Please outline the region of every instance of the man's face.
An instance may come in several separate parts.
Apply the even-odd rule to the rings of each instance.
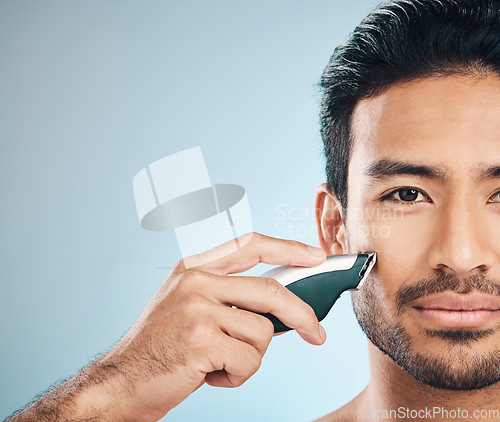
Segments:
[[[439,388],[466,389],[480,388],[500,380],[500,77],[451,76],[425,79],[394,85],[381,94],[360,102],[354,110],[352,122],[353,145],[348,172],[348,202],[345,222],[347,253],[374,251],[378,253],[377,270],[361,290],[352,295],[357,317],[371,341],[417,379]]]

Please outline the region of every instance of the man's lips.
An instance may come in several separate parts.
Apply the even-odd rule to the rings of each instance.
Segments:
[[[412,313],[420,319],[429,324],[435,327],[446,328],[479,328],[492,321],[500,317],[500,297],[475,292],[467,294],[459,294],[451,292],[444,292],[419,298],[410,303]]]

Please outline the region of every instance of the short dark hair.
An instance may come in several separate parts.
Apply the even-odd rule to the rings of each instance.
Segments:
[[[460,74],[500,74],[500,0],[397,0],[384,3],[369,14],[355,29],[347,41],[336,48],[322,76],[320,85],[323,93],[320,115],[321,131],[326,159],[327,186],[340,201],[344,212],[347,207],[347,172],[352,140],[350,130],[351,118],[354,107],[361,100],[380,93],[394,83],[408,81],[430,76],[438,76]]]

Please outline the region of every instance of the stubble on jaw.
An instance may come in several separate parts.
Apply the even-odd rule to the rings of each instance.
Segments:
[[[474,344],[488,338],[496,332],[494,329],[486,330],[421,330],[420,334],[440,341],[442,347],[437,347],[427,353],[417,352],[412,343],[412,338],[403,326],[395,321],[381,280],[376,271],[372,271],[361,290],[352,293],[352,301],[356,317],[361,327],[371,342],[411,376],[429,386],[439,389],[469,391],[486,387],[500,381],[500,348],[487,353],[473,352]],[[433,278],[415,284],[416,290],[408,290],[400,289],[395,296],[399,298],[398,313],[404,314],[405,303],[416,298],[417,291],[422,295],[428,294],[424,286],[434,289],[440,283]],[[452,280],[448,277],[448,283],[438,287],[445,290],[462,289],[465,281],[458,279]],[[487,282],[484,289],[493,289],[492,284],[497,285],[496,281],[490,279],[490,287]],[[480,281],[477,279],[468,281],[469,287]],[[409,292],[414,294],[404,296]]]

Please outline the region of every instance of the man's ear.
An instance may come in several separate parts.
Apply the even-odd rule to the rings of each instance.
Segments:
[[[330,191],[324,182],[317,189],[315,209],[316,215],[316,220],[318,231],[319,243],[322,249],[329,255],[335,255],[347,253],[345,237],[345,232],[344,219],[342,215],[342,209],[341,204],[337,197]]]

